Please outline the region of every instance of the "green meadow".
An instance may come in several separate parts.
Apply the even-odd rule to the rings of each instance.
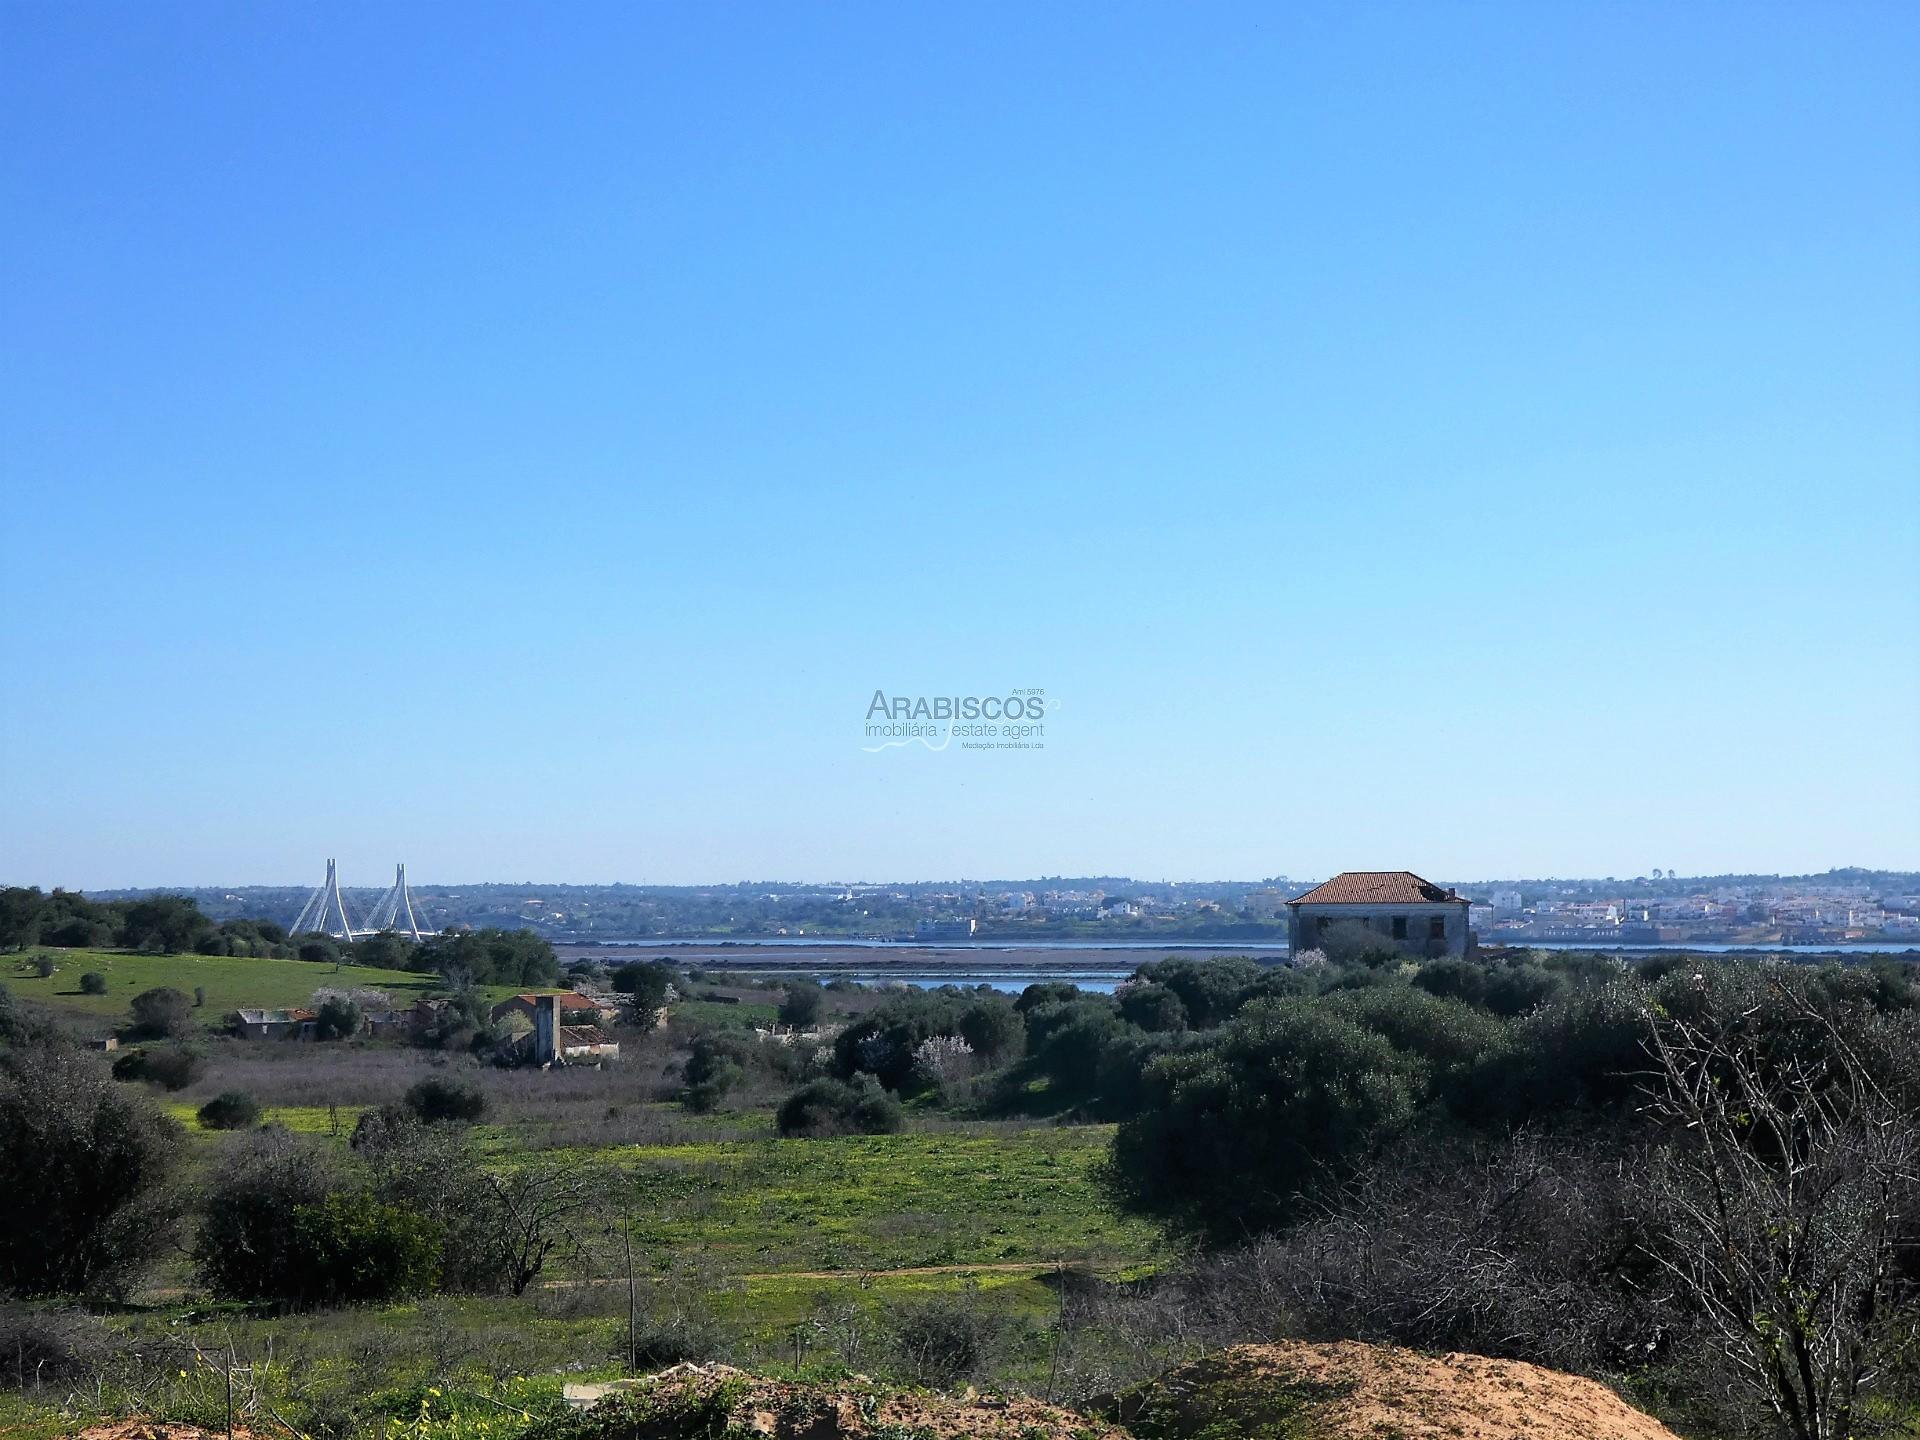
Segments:
[[[627,1170],[636,1240],[655,1254],[698,1253],[726,1273],[890,1270],[931,1266],[1140,1262],[1157,1253],[1153,1227],[1117,1213],[1100,1192],[1094,1170],[1106,1157],[1112,1126],[1019,1127],[982,1122],[904,1134],[795,1140],[768,1139],[598,1151],[597,1158]]]
[[[190,996],[204,990],[203,1020],[208,1029],[217,1026],[222,1016],[237,1008],[282,1008],[308,1004],[316,988],[379,988],[403,1005],[445,988],[439,975],[286,959],[55,949],[43,949],[15,958],[0,979],[16,997],[90,1017],[123,1019],[134,996],[153,987],[172,987]],[[89,972],[102,974],[108,986],[104,994],[82,993],[81,977]],[[57,968],[49,978],[35,974],[35,962],[41,954],[52,958]],[[507,995],[512,990],[498,986],[488,994]]]

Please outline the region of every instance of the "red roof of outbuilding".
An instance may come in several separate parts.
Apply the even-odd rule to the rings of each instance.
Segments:
[[[1375,905],[1461,902],[1461,897],[1408,871],[1344,872],[1286,903]]]

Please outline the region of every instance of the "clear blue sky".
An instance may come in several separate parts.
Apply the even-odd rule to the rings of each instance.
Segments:
[[[417,881],[930,878],[1104,872],[1187,879],[1406,867],[1444,878],[1920,864],[1920,9],[1910,4],[93,4],[0,5],[0,402],[5,528],[0,584],[0,879],[39,884],[316,883],[326,855],[363,884],[403,857]],[[1042,752],[862,751],[871,692],[967,695],[1035,685],[1059,700]]]

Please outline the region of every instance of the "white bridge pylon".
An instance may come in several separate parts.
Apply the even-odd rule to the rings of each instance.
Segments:
[[[324,883],[313,891],[290,928],[290,934],[324,933],[339,939],[352,940],[392,930],[418,941],[424,938],[418,923],[405,877],[404,864],[397,864],[394,884],[374,903],[363,926],[354,927],[339,888],[335,859],[327,859]]]
[[[377,933],[390,930],[409,935],[415,942],[423,938],[411,903],[410,892],[406,881],[404,864],[399,862],[396,866],[396,874],[393,886],[375,903],[367,918],[367,933]]]

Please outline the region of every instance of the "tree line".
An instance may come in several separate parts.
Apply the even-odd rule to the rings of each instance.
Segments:
[[[346,941],[321,933],[292,934],[273,921],[248,919],[211,920],[191,896],[158,894],[134,900],[94,901],[79,893],[56,889],[45,894],[36,887],[0,887],[0,950],[19,950],[37,946],[288,959],[438,974],[478,985],[550,986],[558,982],[559,967],[551,942],[528,930],[488,928],[452,930],[417,941],[390,931]]]

